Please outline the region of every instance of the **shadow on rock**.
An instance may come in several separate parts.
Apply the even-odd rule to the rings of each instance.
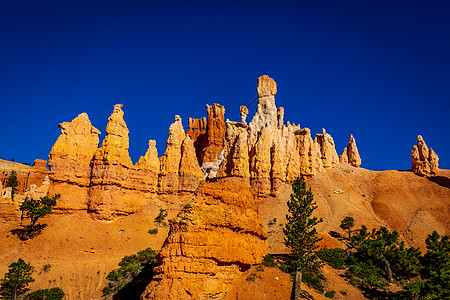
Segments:
[[[445,187],[450,188],[450,178],[442,176],[434,176],[432,177],[428,177],[428,181],[429,180],[435,183],[436,183],[441,186]]]
[[[36,224],[38,225],[30,226],[21,226],[21,228],[13,229],[11,231],[12,234],[18,236],[22,241],[26,240],[31,239],[41,234],[42,230],[46,227],[47,227],[47,224]]]

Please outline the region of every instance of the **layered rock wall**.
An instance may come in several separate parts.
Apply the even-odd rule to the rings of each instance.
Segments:
[[[223,139],[226,131],[226,125],[224,120],[225,108],[217,103],[212,105],[206,105],[207,114],[207,118],[195,119],[189,118],[189,128],[186,132],[194,142],[194,145],[200,166],[207,162],[213,162],[217,161],[219,155],[222,151],[224,147]]]
[[[215,182],[202,182],[197,191],[197,197],[178,214],[176,218],[170,220],[170,232],[161,251],[160,258],[161,264],[156,270],[156,274],[140,299],[207,299],[223,296],[231,286],[234,279],[238,277],[253,264],[260,263],[267,252],[268,246],[267,237],[259,220],[257,212],[258,201],[255,192],[239,179],[235,178],[228,178]]]

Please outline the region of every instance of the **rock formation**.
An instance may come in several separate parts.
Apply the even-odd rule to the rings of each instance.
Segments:
[[[98,150],[100,130],[93,127],[86,113],[82,113],[70,122],[65,122],[58,125],[61,130],[61,134],[52,148],[49,155],[49,164],[51,185],[49,192],[51,195],[60,194],[61,196],[56,206],[62,211],[87,210],[88,194],[91,176],[91,164],[94,154]]]
[[[0,159],[0,220],[16,220],[20,214],[19,207],[26,197],[35,199],[39,199],[47,194],[50,186],[49,171],[46,167],[47,161],[39,159],[35,159],[33,167],[15,162],[12,162]],[[13,169],[16,173],[18,184],[14,199],[11,199],[11,192],[12,188],[6,186],[9,177]]]
[[[420,134],[417,138],[417,145],[414,145],[411,154],[412,166],[411,170],[416,174],[422,176],[438,176],[438,170],[439,163],[438,165],[439,158],[437,154],[432,150],[433,149],[428,147]]]
[[[245,106],[240,106],[240,113],[241,123],[246,124],[247,124],[246,119],[249,112],[247,107]]]
[[[217,159],[224,146],[223,139],[225,135],[226,127],[224,120],[225,108],[217,103],[213,105],[206,105],[207,113],[207,118],[195,119],[189,118],[189,128],[186,132],[194,142],[194,144],[199,163],[201,165],[206,162],[215,162]]]
[[[197,159],[193,142],[189,135],[186,135],[181,148],[182,152],[179,173],[179,191],[185,191],[194,192],[197,188],[201,180],[203,180],[203,172],[200,167]]]
[[[316,145],[317,145],[320,150],[322,162],[324,168],[331,168],[335,166],[339,161],[339,157],[335,148],[335,146],[333,138],[328,133],[327,134],[325,129],[322,129],[322,134],[317,134],[315,140]]]
[[[122,104],[117,104],[108,120],[106,131],[106,135],[101,147],[95,152],[92,165],[91,185],[89,191],[88,210],[98,218],[103,219],[111,219],[117,216],[130,214],[142,208],[152,192],[156,192],[157,180],[159,171],[158,164],[155,160],[156,153],[155,144],[149,143],[149,149],[145,157],[134,167],[128,152],[129,146],[128,128],[123,118],[124,113],[122,109]]]
[[[228,178],[213,182],[207,182],[203,181],[197,191],[197,197],[178,214],[176,218],[170,221],[170,231],[160,254],[161,265],[156,269],[156,274],[140,299],[208,299],[223,296],[232,285],[233,280],[238,277],[252,265],[260,263],[268,250],[267,237],[257,215],[257,199],[254,191],[239,179],[235,178]]]
[[[354,135],[350,135],[350,139],[348,145],[344,148],[343,152],[339,158],[340,163],[346,163],[351,165],[355,167],[359,167],[361,164],[361,160],[356,144],[355,140],[353,136]]]
[[[229,176],[234,176],[250,179],[250,183],[260,196],[277,195],[283,182],[289,183],[301,175],[310,176],[326,168],[330,168],[336,165],[339,159],[335,147],[333,138],[324,129],[322,134],[318,134],[314,142],[308,128],[301,129],[299,125],[288,123],[284,126],[284,109],[275,106],[275,97],[277,90],[276,81],[265,75],[258,78],[257,92],[258,96],[258,106],[255,114],[248,127],[242,118],[240,123],[227,121],[227,130],[225,136],[224,159],[217,176],[221,178]]]
[[[182,121],[180,116],[176,115],[174,119],[174,123],[171,124],[169,128],[169,135],[168,139],[166,143],[166,151],[163,157],[161,157],[161,174],[159,184],[160,192],[165,193],[172,193],[177,192],[179,187],[178,176],[180,164],[182,153],[181,147],[186,136],[185,132],[182,125]]]

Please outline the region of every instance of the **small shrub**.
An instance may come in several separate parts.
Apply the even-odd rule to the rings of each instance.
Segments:
[[[252,273],[245,279],[248,281],[255,282],[256,278],[257,278],[261,279],[261,276],[256,274],[257,273]]]
[[[152,235],[154,235],[158,234],[158,228],[154,228],[149,230],[148,229],[148,233]]]
[[[165,228],[167,225],[164,221],[168,214],[167,209],[163,209],[161,207],[158,216],[153,220],[159,225],[157,226],[163,225]]]
[[[261,264],[262,266],[269,267],[277,267],[278,265],[273,256],[272,256],[268,254],[268,255],[265,256]]]
[[[59,300],[63,299],[65,295],[64,291],[60,288],[58,287],[54,287],[56,288],[46,289],[40,289],[31,293],[27,294],[27,299],[30,300]]]
[[[340,291],[341,294],[345,296],[347,295],[347,291]]]
[[[51,266],[50,264],[45,264],[43,267],[43,271],[46,272],[48,272],[50,270]]]
[[[325,297],[332,298],[334,297],[336,292],[334,290],[330,290],[332,291],[329,291],[325,293]]]
[[[270,226],[275,225],[277,221],[277,219],[275,218],[271,220],[268,222],[269,227]]]

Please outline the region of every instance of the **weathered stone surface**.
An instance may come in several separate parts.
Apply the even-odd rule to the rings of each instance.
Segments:
[[[350,135],[350,139],[348,145],[344,148],[343,152],[339,158],[340,163],[346,163],[351,165],[355,167],[359,167],[361,164],[361,160],[356,144],[355,140],[353,136],[354,135]]]
[[[39,159],[35,159],[33,167],[22,164],[4,160],[0,160],[0,220],[16,220],[20,214],[19,207],[26,197],[35,199],[39,199],[47,194],[50,184],[49,175],[49,171],[46,167],[47,161]],[[13,199],[11,199],[11,187],[7,187],[7,182],[12,170],[16,171],[17,179],[19,185],[15,188],[17,189]]]
[[[411,170],[416,174],[422,176],[437,176],[439,172],[438,165],[439,158],[437,154],[430,148],[429,149],[422,137],[420,134],[417,138],[417,145],[414,145],[411,154],[412,166]]]
[[[122,103],[114,106],[113,112],[109,118],[106,130],[106,135],[101,148],[97,150],[94,156],[92,167],[91,185],[88,194],[88,209],[94,217],[101,219],[112,219],[118,216],[130,214],[138,210],[144,206],[147,198],[151,196],[145,192],[156,192],[158,173],[158,164],[155,160],[156,152],[155,143],[149,142],[149,149],[146,154],[136,166],[133,165],[128,152],[129,144],[128,129],[123,118]]]
[[[239,178],[228,178],[214,182],[202,182],[197,192],[197,198],[182,210],[175,219],[170,221],[170,232],[161,251],[162,264],[157,268],[155,276],[140,299],[207,299],[223,295],[232,285],[233,280],[254,264],[260,263],[268,248],[267,239],[257,215],[257,199],[254,191],[241,182]]]
[[[186,135],[182,145],[182,153],[179,172],[179,191],[187,191],[194,192],[197,188],[200,182],[203,178],[203,173],[200,167],[196,156],[193,142],[189,135]]]
[[[129,146],[129,139],[128,137],[129,131],[123,118],[124,114],[123,109],[122,111],[123,104],[116,104],[112,114],[108,119],[108,123],[106,129],[106,135],[101,147],[96,151],[94,159],[97,161],[102,160],[114,164],[122,164],[120,165],[131,167],[132,163],[128,152]]]
[[[227,131],[225,136],[224,159],[217,177],[236,176],[246,178],[250,177],[250,182],[260,196],[277,195],[283,182],[291,182],[301,175],[311,176],[325,168],[331,168],[339,162],[333,138],[323,129],[323,133],[316,136],[316,142],[312,139],[310,130],[288,122],[284,126],[284,108],[276,108],[274,96],[277,90],[275,81],[265,75],[258,78],[258,106],[254,117],[247,128],[244,122],[239,123],[227,121]]]
[[[208,118],[205,117],[198,119],[189,118],[188,121],[188,129],[186,132],[191,138],[194,141],[198,140],[197,139],[200,135],[204,135],[206,132],[207,123],[207,119]]]
[[[229,121],[225,122],[227,127],[225,139],[226,141],[224,151],[224,158],[217,175],[218,179],[223,177],[232,176],[244,178],[248,180],[250,177],[248,143],[247,125],[240,123]]]
[[[52,148],[49,157],[49,164],[51,184],[49,190],[50,195],[60,194],[62,196],[58,199],[57,208],[62,211],[87,210],[88,192],[91,176],[91,163],[95,152],[98,148],[100,131],[92,125],[86,113],[82,113],[75,118],[72,122],[65,122],[58,125],[61,129],[61,134]]]
[[[98,148],[99,144],[99,137],[100,131],[93,127],[86,113],[82,113],[70,122],[65,122],[58,125],[61,130],[61,134],[52,148],[50,152],[48,165],[51,173],[50,178],[52,182],[65,182],[85,187],[89,186],[91,169],[90,165],[95,152]],[[60,201],[65,200],[63,195]]]
[[[249,112],[247,107],[245,106],[240,106],[240,115],[241,121],[242,123],[247,124],[246,119]]]
[[[339,161],[339,157],[335,148],[335,144],[333,138],[328,133],[327,134],[325,129],[322,129],[322,134],[317,134],[315,139],[315,143],[317,143],[320,150],[322,162],[324,168],[331,168],[335,166]]]
[[[167,146],[166,151],[163,157],[161,157],[161,175],[159,179],[159,191],[162,193],[173,193],[178,191],[179,185],[179,178],[178,176],[181,158],[182,155],[181,148],[183,142],[186,137],[186,135],[182,125],[182,121],[180,116],[176,115],[174,121],[169,128],[169,136],[165,146]]]
[[[211,105],[206,105],[207,113],[207,119],[204,118],[200,119],[190,119],[189,124],[189,129],[185,132],[193,139],[196,153],[200,165],[206,162],[215,162],[217,159],[224,146],[223,139],[225,135],[226,127],[224,121],[225,107],[218,104]]]

